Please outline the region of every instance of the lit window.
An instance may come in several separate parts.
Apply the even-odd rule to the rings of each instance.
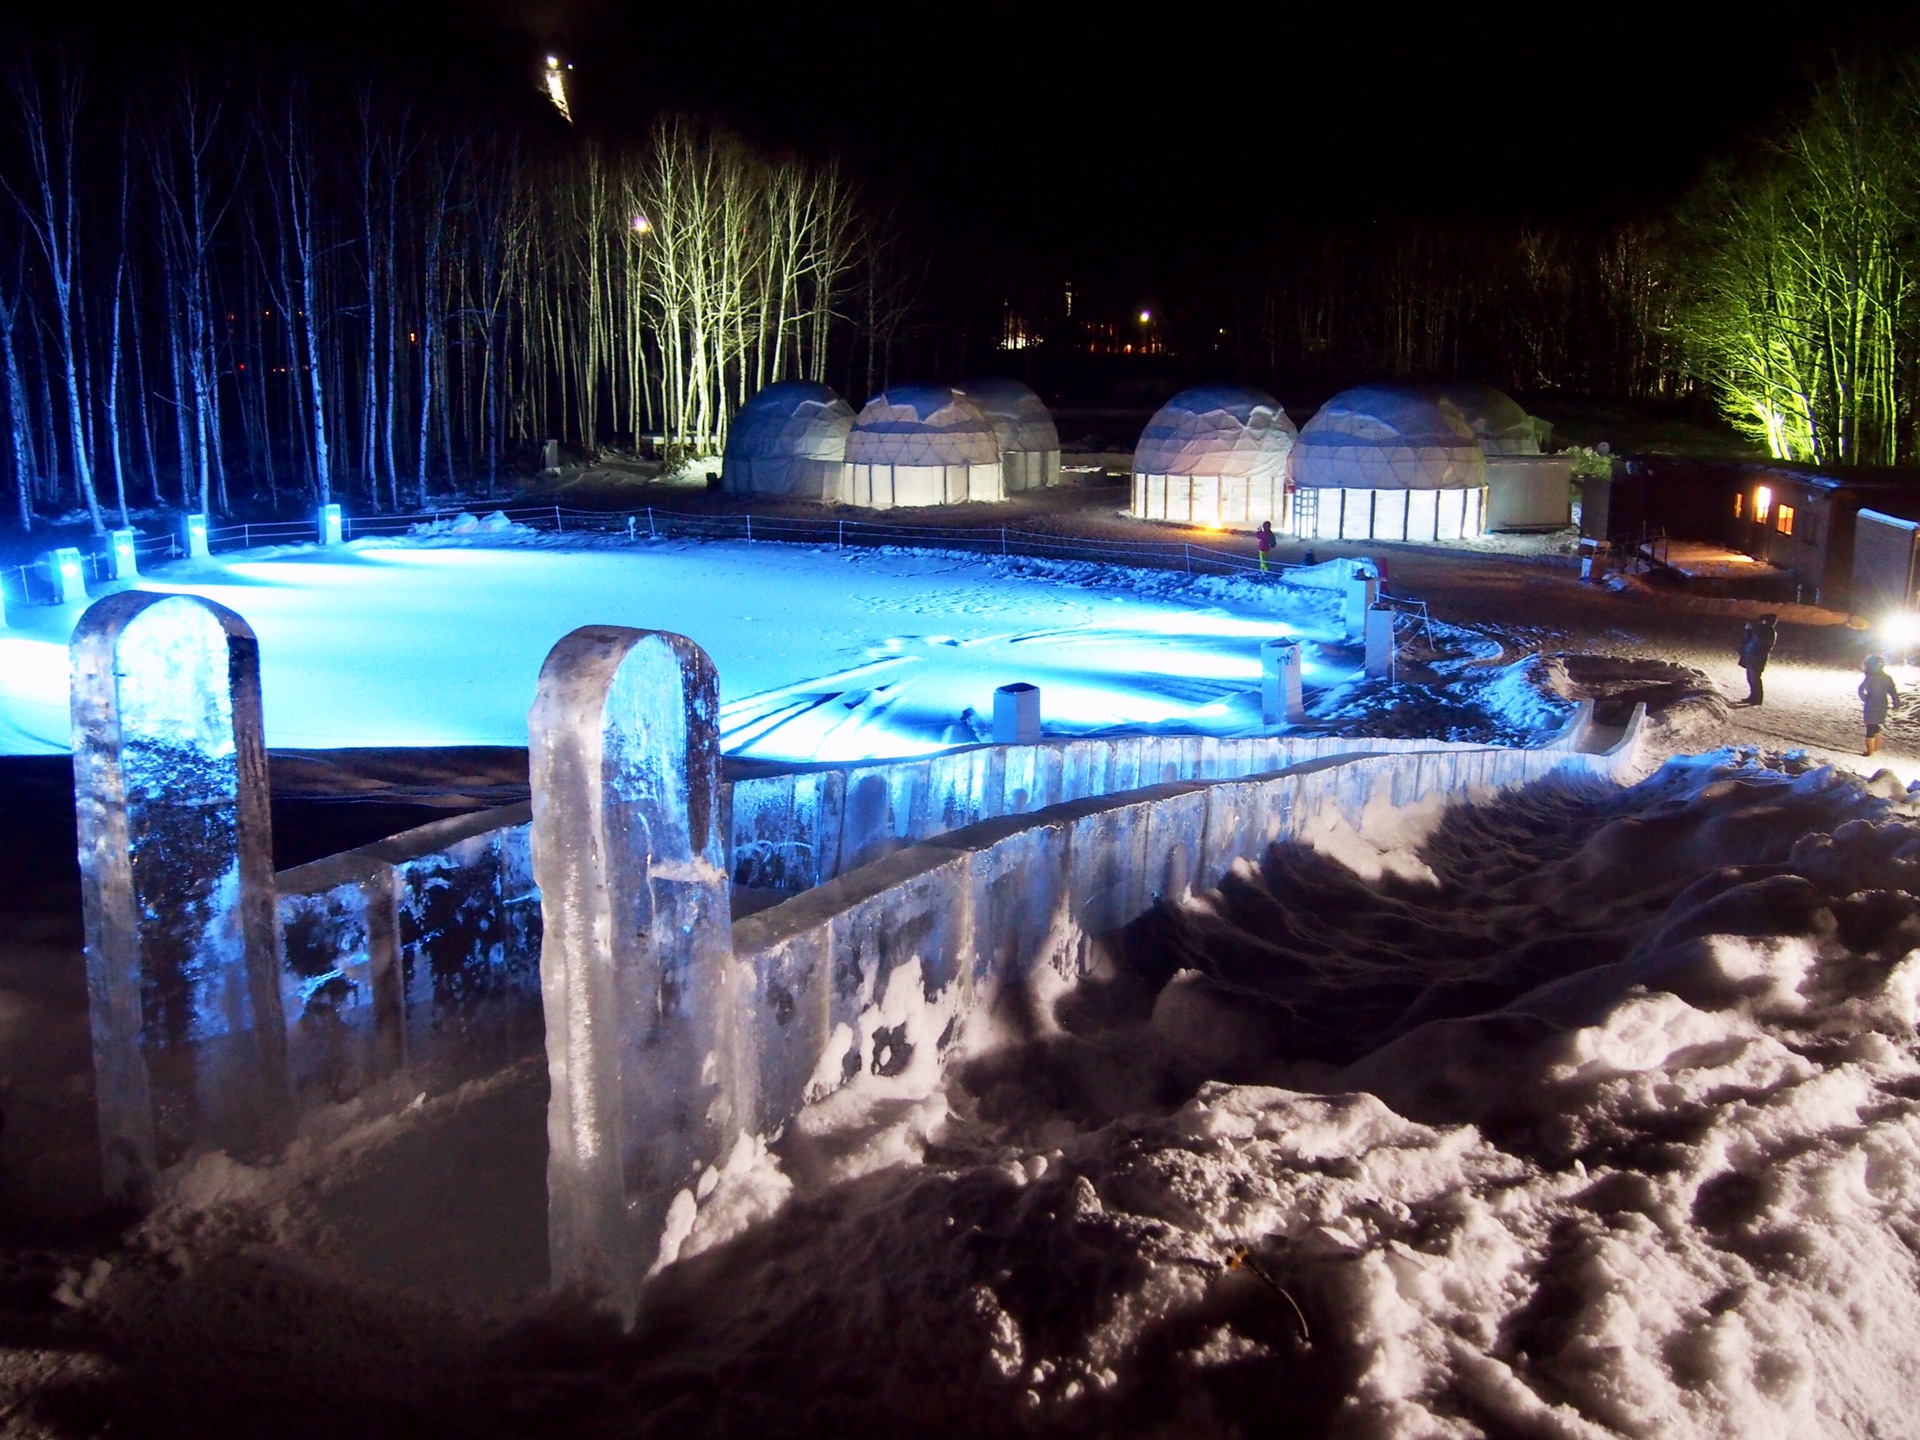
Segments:
[[[1736,519],[1743,518],[1744,512],[1744,493],[1736,492],[1734,499],[1734,503],[1733,512]]]
[[[1772,505],[1772,492],[1768,486],[1758,486],[1754,493],[1754,501],[1753,516],[1755,523],[1763,524],[1767,523]]]
[[[1782,502],[1777,508],[1776,527],[1780,533],[1791,537],[1794,533],[1795,508]]]

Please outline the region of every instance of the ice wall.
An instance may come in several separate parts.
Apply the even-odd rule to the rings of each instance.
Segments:
[[[198,597],[127,591],[97,601],[82,617],[71,644],[75,786],[86,952],[104,1181],[110,1200],[139,1207],[151,1202],[158,1172],[202,1144],[255,1160],[283,1143],[290,1124],[287,1059],[277,961],[267,775],[261,721],[257,643],[250,627],[235,613]]]

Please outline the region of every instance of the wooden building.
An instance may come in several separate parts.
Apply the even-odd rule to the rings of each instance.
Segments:
[[[1838,609],[1855,608],[1855,551],[1861,510],[1895,519],[1920,520],[1920,471],[1844,470],[1771,462],[1716,461],[1638,456],[1617,465],[1608,504],[1608,537],[1618,549],[1634,550],[1661,536],[1721,546],[1758,562],[1747,591],[1759,597],[1802,601]],[[1875,529],[1873,555],[1862,578],[1861,604],[1876,607],[1886,604],[1879,555],[1884,537]]]

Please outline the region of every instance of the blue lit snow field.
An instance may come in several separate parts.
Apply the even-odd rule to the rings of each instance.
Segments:
[[[1227,734],[1258,728],[1259,643],[1286,634],[1334,642],[1341,622],[1335,594],[1251,583],[1189,582],[1182,576],[913,551],[861,551],[734,543],[658,543],[616,547],[446,546],[370,541],[336,549],[260,552],[161,567],[142,587],[201,594],[239,612],[260,636],[267,743],[282,748],[524,743],[537,672],[552,643],[577,625],[599,622],[678,631],[704,646],[720,670],[727,751],[774,760],[843,760],[919,753],[986,737],[995,687],[1018,680],[1039,684],[1049,734],[1136,726]],[[67,641],[82,606],[14,608],[0,637],[0,753],[49,753],[68,749]],[[1356,658],[1347,650],[1334,664],[1310,644],[1307,675],[1315,685],[1349,678]]]

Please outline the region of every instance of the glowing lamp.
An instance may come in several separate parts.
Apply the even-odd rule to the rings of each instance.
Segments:
[[[652,227],[649,218],[643,214],[635,214],[630,225],[635,233],[643,235],[649,233]]]
[[[1912,611],[1898,611],[1883,617],[1879,629],[1891,648],[1908,649],[1920,643],[1920,615]]]
[[[84,561],[78,548],[65,547],[54,550],[47,559],[52,576],[58,604],[64,604],[84,602],[86,598]]]
[[[134,530],[122,528],[110,532],[106,558],[110,577],[117,580],[128,580],[138,577]]]
[[[1145,324],[1150,323],[1152,317],[1150,311],[1143,309],[1139,314],[1139,319],[1140,323]]]

